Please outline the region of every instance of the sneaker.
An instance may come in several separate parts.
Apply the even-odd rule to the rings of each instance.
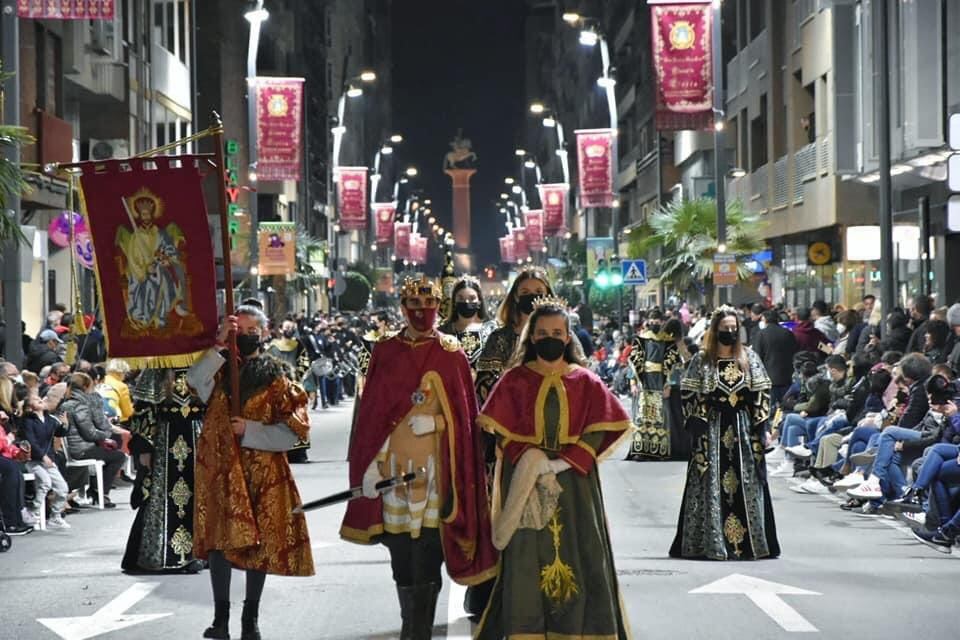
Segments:
[[[23,508],[21,511],[21,518],[24,524],[31,526],[38,524],[38,516],[33,513],[29,509]]]
[[[784,448],[778,445],[766,453],[765,457],[768,462],[778,462],[784,459]]]
[[[941,553],[948,554],[952,553],[953,540],[944,535],[940,529],[935,531],[917,530],[912,532],[915,539],[929,547]]]
[[[61,515],[55,515],[49,519],[46,524],[48,529],[70,529],[71,527]]]
[[[877,453],[877,449],[869,449],[857,454],[850,456],[849,462],[855,466],[860,467],[867,466],[873,463],[876,458]]]
[[[842,490],[860,486],[865,482],[865,478],[861,472],[854,472],[833,483],[833,487]]]
[[[875,505],[871,502],[865,502],[859,510],[854,510],[851,512],[855,515],[863,517],[880,517],[884,515],[880,506]]]
[[[914,530],[925,528],[926,522],[926,515],[923,511],[918,513],[912,512],[901,512],[896,514],[896,518],[904,522]]]
[[[869,500],[879,499],[883,498],[883,492],[880,486],[880,482],[875,476],[871,476],[869,479],[857,487],[848,490],[847,494],[852,497]]]
[[[859,512],[863,505],[863,501],[853,498],[851,498],[844,503],[839,506],[842,510],[854,512]]]
[[[849,445],[847,444],[843,444],[838,451],[838,455],[840,459],[845,459],[849,450]]]
[[[816,495],[828,494],[829,490],[822,482],[815,478],[811,478],[793,488],[799,493],[815,494]]]
[[[889,502],[891,508],[897,510],[914,513],[923,511],[923,504],[922,497],[918,491],[911,489],[905,493],[903,497]]]
[[[799,458],[810,458],[813,454],[813,452],[803,444],[794,446],[788,447],[784,450],[789,453]]]
[[[773,470],[768,474],[772,477],[793,477],[794,473],[794,463],[790,460],[784,460]]]

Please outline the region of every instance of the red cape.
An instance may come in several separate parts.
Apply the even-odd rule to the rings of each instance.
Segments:
[[[569,462],[574,470],[585,475],[592,469],[596,461],[604,456],[632,426],[629,416],[621,403],[598,377],[587,369],[574,365],[561,375],[545,375],[526,365],[508,369],[493,389],[477,421],[486,430],[499,436],[504,453],[515,464],[528,448],[539,445],[543,441],[544,423],[542,403],[550,386],[559,383],[560,421],[559,456]],[[603,436],[595,449],[582,440],[583,435],[602,432]]]
[[[440,436],[447,445],[440,448],[438,476],[441,505],[441,533],[447,570],[452,579],[461,584],[478,584],[495,576],[498,556],[492,544],[490,517],[480,433],[474,426],[477,408],[471,372],[467,358],[447,335],[425,339],[442,343],[431,347],[419,342],[416,347],[399,335],[377,343],[372,355],[363,394],[359,403],[355,433],[348,457],[350,486],[361,486],[364,472],[374,460],[389,435],[412,408],[411,396],[419,386],[418,371],[437,376],[443,387],[441,400],[446,426]],[[349,502],[340,533],[345,540],[366,544],[376,543],[376,537],[384,532],[382,499],[357,498]]]

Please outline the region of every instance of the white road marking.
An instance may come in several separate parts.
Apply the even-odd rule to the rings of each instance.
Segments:
[[[447,640],[471,640],[472,636],[472,625],[466,612],[463,607],[463,603],[467,588],[452,581],[449,581],[450,589],[449,587],[447,614]]]
[[[783,595],[823,595],[819,593],[740,574],[731,575],[706,585],[690,591],[689,594],[741,594],[746,596],[759,608],[787,632],[810,633],[819,630],[778,596]]]
[[[173,613],[145,614],[127,614],[126,611],[150,594],[160,583],[138,582],[89,616],[58,618],[45,618],[36,620],[65,640],[84,640],[135,625],[169,616]]]

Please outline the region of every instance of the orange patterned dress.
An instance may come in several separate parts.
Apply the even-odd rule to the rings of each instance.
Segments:
[[[234,567],[287,576],[309,576],[315,573],[305,515],[292,513],[293,508],[301,502],[285,453],[242,448],[232,431],[228,398],[219,384],[210,399],[197,450],[194,548],[197,557],[205,559],[210,550],[222,550]],[[285,424],[303,440],[310,434],[306,392],[282,375],[246,399],[242,408],[243,418],[265,424]]]

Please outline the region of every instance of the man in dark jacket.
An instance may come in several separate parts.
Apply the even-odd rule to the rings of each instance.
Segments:
[[[25,364],[25,368],[30,371],[39,375],[40,371],[46,366],[51,365],[63,361],[59,354],[59,349],[63,342],[54,330],[47,329],[42,331],[30,347],[29,351],[26,356]]]
[[[792,381],[793,369],[793,358],[798,348],[795,336],[787,329],[778,324],[778,313],[774,310],[768,310],[763,313],[765,325],[757,334],[752,346],[763,363],[771,380],[772,385],[771,394],[771,400],[774,406],[778,405]]]
[[[919,296],[916,299],[910,311],[910,324],[912,331],[906,350],[907,353],[918,352],[923,352],[924,342],[924,337],[926,326],[933,308],[930,298],[926,296]]]
[[[818,358],[822,358],[824,354],[820,346],[830,344],[830,340],[819,330],[814,325],[811,319],[811,314],[809,309],[805,308],[799,308],[796,313],[798,322],[793,331],[799,351],[805,351],[818,354]]]

